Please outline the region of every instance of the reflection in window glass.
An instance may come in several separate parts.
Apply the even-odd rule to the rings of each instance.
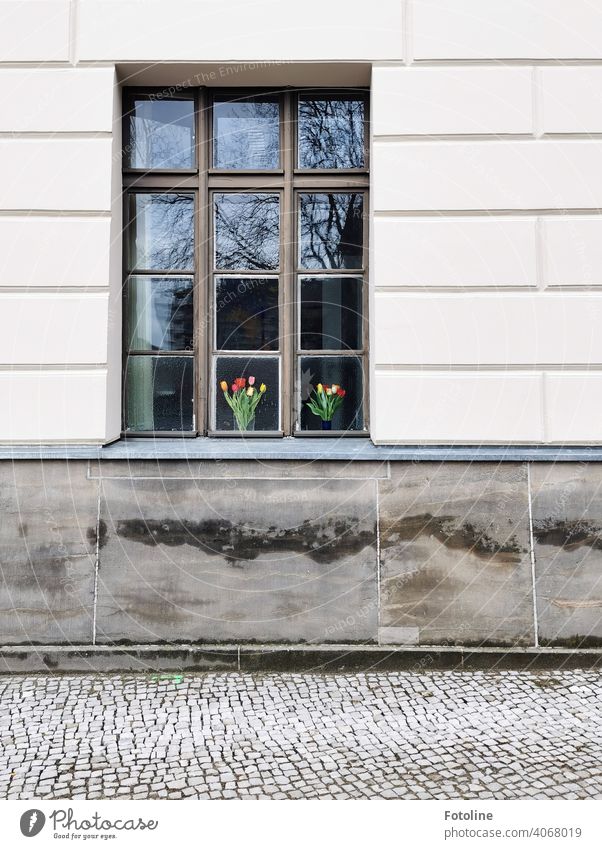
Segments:
[[[346,96],[317,97],[308,95],[301,95],[298,102],[298,129],[299,167],[331,169],[363,168],[365,164],[364,141],[364,100]]]
[[[228,431],[237,430],[232,410],[228,405],[218,384],[221,380],[225,380],[230,388],[237,377],[243,377],[247,380],[253,375],[257,388],[263,383],[268,387],[256,410],[254,427],[255,431],[280,431],[279,398],[280,394],[279,361],[276,357],[219,356],[216,359],[215,375],[216,387],[215,429],[219,431]]]
[[[215,267],[219,269],[250,270],[276,269],[279,264],[279,195],[272,193],[220,193],[214,195],[215,235]]]
[[[218,277],[215,284],[216,334],[216,348],[223,350],[243,350],[250,351],[278,349],[278,278],[236,277]]]
[[[315,194],[300,194],[300,222],[299,267],[308,269],[321,268],[362,268],[363,216],[363,195],[359,193]]]
[[[191,431],[193,427],[193,357],[129,356],[126,366],[126,430],[131,431]]]
[[[279,103],[277,98],[251,97],[235,100],[224,97],[215,97],[213,111],[214,144],[213,163],[215,168],[232,169],[277,169],[279,165]]]
[[[191,277],[167,277],[135,276],[128,280],[127,307],[128,349],[141,351],[166,350],[186,351],[193,349],[193,281]]]
[[[131,270],[194,270],[194,235],[193,231],[194,211],[194,200],[191,194],[166,192],[164,193],[132,193],[129,199],[130,209],[129,266]]]
[[[356,350],[362,348],[362,279],[355,277],[324,276],[322,277],[304,277],[300,279],[301,348],[307,350]]]
[[[308,356],[299,358],[300,378],[299,386],[301,399],[300,426],[301,430],[321,430],[321,420],[310,411],[305,402],[319,382],[325,385],[336,384],[345,390],[346,395],[343,403],[333,418],[332,430],[363,430],[363,372],[362,359],[360,355],[343,357],[329,356]]]
[[[195,143],[194,120],[194,99],[152,99],[148,97],[135,97],[127,119],[129,124],[129,140],[125,150],[127,167],[139,169],[192,169],[194,165],[194,147]]]

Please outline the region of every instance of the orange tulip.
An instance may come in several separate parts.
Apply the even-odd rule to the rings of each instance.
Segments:
[[[221,386],[222,391],[226,392],[228,388],[228,385],[226,381],[224,380],[223,379],[220,383],[220,388]]]

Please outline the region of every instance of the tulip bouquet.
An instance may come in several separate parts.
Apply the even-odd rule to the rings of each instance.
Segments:
[[[251,376],[247,379],[243,377],[236,378],[232,384],[230,395],[228,384],[225,380],[220,380],[220,387],[224,394],[224,398],[232,410],[239,431],[247,431],[254,418],[256,409],[267,389],[266,384],[262,383],[258,390],[255,386],[255,377]]]
[[[318,383],[316,388],[312,393],[306,403],[311,412],[322,420],[322,429],[330,430],[333,417],[336,412],[342,404],[346,393],[344,389],[337,384],[325,385]]]

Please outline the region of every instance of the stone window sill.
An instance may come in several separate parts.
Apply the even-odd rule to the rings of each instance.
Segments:
[[[589,462],[602,461],[602,446],[500,445],[375,445],[368,439],[250,439],[134,439],[120,440],[106,446],[79,444],[28,444],[0,445],[0,460],[53,460],[214,460],[218,461],[241,460],[361,461],[384,462],[392,461],[477,462]]]

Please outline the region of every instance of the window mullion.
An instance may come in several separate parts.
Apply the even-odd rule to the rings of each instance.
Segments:
[[[295,370],[296,327],[295,314],[294,275],[296,244],[294,205],[293,170],[294,166],[294,136],[293,95],[287,92],[283,98],[284,142],[282,156],[284,171],[284,185],[282,205],[282,225],[281,229],[282,247],[282,268],[280,292],[281,316],[282,396],[282,415],[283,433],[291,436],[294,424]]]
[[[210,273],[208,251],[210,232],[209,192],[207,178],[209,162],[209,98],[207,89],[203,86],[198,90],[197,105],[197,148],[198,180],[196,277],[195,298],[196,368],[196,429],[202,436],[208,431],[208,405],[211,362],[210,339],[212,324],[208,317],[210,313]]]

